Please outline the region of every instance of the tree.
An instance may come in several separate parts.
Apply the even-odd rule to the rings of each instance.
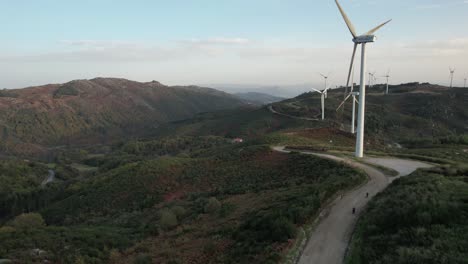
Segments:
[[[19,230],[29,230],[43,227],[45,226],[45,222],[41,215],[38,213],[26,213],[18,216],[12,221],[11,226]]]

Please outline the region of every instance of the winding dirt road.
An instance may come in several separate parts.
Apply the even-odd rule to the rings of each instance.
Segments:
[[[55,179],[55,171],[51,170],[48,170],[48,177],[42,181],[41,186],[44,186],[51,182],[53,182]]]
[[[425,163],[414,161],[391,158],[369,158],[365,159],[366,162],[389,167],[399,172],[399,176],[390,178],[386,176],[378,170],[368,165],[362,164],[353,160],[338,157],[326,154],[321,154],[305,151],[300,151],[300,153],[314,155],[333,160],[343,162],[355,168],[363,170],[369,177],[369,181],[363,185],[346,193],[343,197],[339,197],[321,212],[322,219],[313,231],[300,258],[298,263],[303,264],[338,264],[342,263],[354,228],[359,215],[370,199],[378,193],[383,190],[396,178],[407,175],[419,168],[431,167],[431,165]],[[273,149],[280,152],[291,152],[282,147],[274,147]],[[356,208],[356,214],[352,214],[352,208]],[[370,197],[365,197],[367,192]]]

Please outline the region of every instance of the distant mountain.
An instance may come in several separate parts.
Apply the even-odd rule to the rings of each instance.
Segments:
[[[274,96],[287,98],[291,98],[299,95],[305,92],[311,91],[311,88],[321,89],[323,85],[319,84],[308,84],[286,85],[247,85],[225,84],[208,84],[203,86],[213,87],[213,88],[233,94],[240,93],[247,93],[252,92],[269,94]]]
[[[53,84],[22,89],[4,90],[0,91],[0,150],[4,152],[35,152],[40,151],[41,147],[69,143],[104,143],[116,138],[139,136],[147,133],[149,129],[156,127],[163,123],[190,118],[199,113],[236,108],[245,105],[241,100],[229,94],[213,89],[194,86],[166,86],[156,81],[145,83],[113,78],[97,78],[89,80],[77,80],[62,84]]]
[[[286,99],[282,97],[277,97],[269,94],[254,92],[248,92],[244,93],[236,93],[233,95],[248,103],[254,104],[257,105],[263,105],[281,101]]]

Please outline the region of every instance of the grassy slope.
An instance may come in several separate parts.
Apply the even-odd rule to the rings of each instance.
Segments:
[[[380,86],[369,89],[366,101],[366,133],[369,139],[378,139],[384,145],[396,142],[409,144],[417,139],[419,146],[422,140],[438,140],[449,135],[468,133],[466,120],[468,120],[468,111],[466,107],[467,95],[467,89],[454,89],[450,90],[436,86],[407,84],[392,87],[390,95],[382,95]],[[277,103],[274,106],[277,111],[297,116],[315,117],[320,111],[319,96],[315,93],[308,93],[292,99]],[[342,90],[330,91],[326,104],[326,117],[338,125],[343,123],[348,130],[351,117],[351,104],[350,99],[345,105],[345,112],[335,110],[343,99]]]
[[[345,263],[467,263],[468,255],[468,174],[466,169],[452,169],[447,170],[419,171],[410,176],[396,181],[386,190],[373,200],[359,222],[352,241],[351,250]]]

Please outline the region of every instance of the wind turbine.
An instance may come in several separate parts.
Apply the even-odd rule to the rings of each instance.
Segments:
[[[388,70],[386,75],[382,77],[385,77],[386,79],[386,87],[385,94],[389,94],[389,80],[390,76],[389,73],[390,75],[390,70]]]
[[[375,84],[376,78],[375,76],[376,72],[374,71],[375,72],[371,72],[367,73],[369,74],[369,83],[368,85],[371,89]]]
[[[329,88],[329,87],[321,91],[313,88],[311,89],[321,94],[321,106],[322,120],[324,120],[325,116],[325,97],[327,93],[327,91]]]
[[[450,87],[451,89],[453,84],[453,80],[455,69],[455,68],[449,67],[451,81],[450,82]]]
[[[356,103],[359,103],[356,98],[356,96],[359,96],[359,92],[353,92],[354,86],[354,68],[353,68],[351,80],[351,90],[347,97],[346,97],[338,107],[336,110],[337,111],[345,104],[348,99],[352,96],[352,112],[351,131],[349,131],[353,134],[355,134],[355,107]]]
[[[324,79],[325,82],[324,91],[327,90],[327,82],[329,77],[329,73],[326,75],[325,75],[321,73],[319,73]],[[328,96],[327,93],[325,93],[325,98],[329,97]]]
[[[371,43],[376,41],[376,36],[373,34],[376,32],[382,27],[392,20],[389,20],[372,29],[364,34],[358,36],[354,26],[346,14],[337,0],[335,0],[337,6],[340,12],[346,23],[349,30],[353,37],[354,47],[352,55],[351,60],[347,82],[347,86],[348,88],[351,72],[353,67],[356,50],[358,45],[361,44],[362,49],[361,54],[361,64],[359,100],[358,119],[357,133],[356,142],[356,151],[355,153],[356,157],[362,158],[364,150],[364,133],[365,111],[365,97],[366,89],[365,85],[366,71],[366,44]]]
[[[465,76],[464,81],[464,88],[466,88],[467,78]]]

